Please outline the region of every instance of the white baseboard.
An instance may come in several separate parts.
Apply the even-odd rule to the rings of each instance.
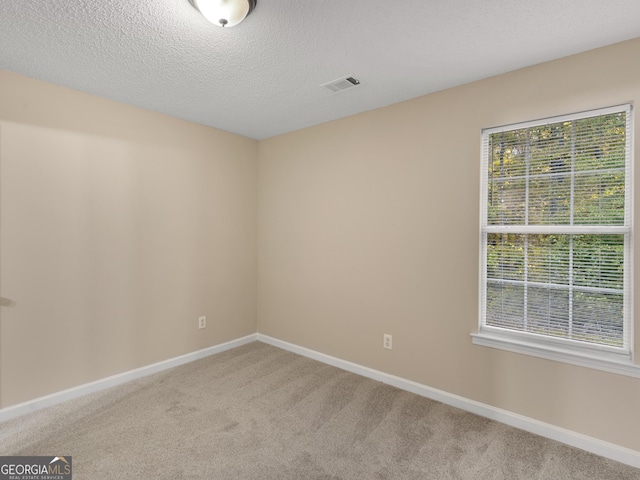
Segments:
[[[14,418],[79,397],[106,389],[194,361],[234,348],[256,341],[258,335],[253,334],[210,347],[136,369],[125,372],[55,393],[26,402],[0,409],[0,421],[5,421]]]
[[[342,369],[440,402],[569,445],[640,469],[640,452],[607,442],[563,428],[430,387],[399,377],[353,363],[261,334],[253,334],[235,340],[170,359],[72,388],[23,403],[0,409],[0,421],[5,421],[76,398],[112,387],[235,348],[252,342],[256,340]]]
[[[382,372],[283,341],[261,334],[257,334],[257,340],[268,344],[339,368],[431,399],[535,434],[635,467],[640,469],[640,452],[617,445],[534,419],[430,387],[399,377]]]

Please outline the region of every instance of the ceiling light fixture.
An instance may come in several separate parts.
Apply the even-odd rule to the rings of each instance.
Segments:
[[[236,25],[243,21],[252,11],[255,8],[257,0],[189,0],[194,7],[201,12],[203,16],[213,24],[223,27],[231,27]]]

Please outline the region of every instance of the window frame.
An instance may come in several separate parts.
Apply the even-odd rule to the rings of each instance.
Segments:
[[[483,129],[481,135],[480,235],[478,328],[477,332],[470,335],[474,344],[563,362],[636,377],[640,377],[640,365],[634,364],[633,275],[633,166],[634,162],[633,147],[633,109],[630,103],[615,106]],[[507,329],[486,324],[487,277],[487,256],[488,232],[496,230],[495,226],[488,225],[488,209],[487,202],[489,183],[488,175],[489,149],[489,135],[494,133],[600,116],[626,111],[627,127],[626,135],[625,210],[625,225],[616,229],[626,234],[624,260],[625,264],[624,287],[624,348],[611,347],[533,333]],[[529,225],[512,228],[508,225],[502,225],[497,228],[506,233],[519,233],[523,230],[536,230]],[[538,230],[549,230],[548,225]]]

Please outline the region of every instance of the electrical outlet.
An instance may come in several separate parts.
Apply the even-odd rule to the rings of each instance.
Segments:
[[[206,316],[200,316],[198,320],[198,328],[201,329],[205,328],[206,326]]]
[[[392,335],[388,334],[383,334],[383,348],[391,350],[392,348]]]

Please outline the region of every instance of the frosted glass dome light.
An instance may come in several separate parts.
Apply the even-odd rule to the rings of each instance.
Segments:
[[[236,25],[243,21],[251,12],[255,8],[257,0],[189,0],[195,8],[201,12],[203,16],[213,24],[223,27],[231,27]]]

